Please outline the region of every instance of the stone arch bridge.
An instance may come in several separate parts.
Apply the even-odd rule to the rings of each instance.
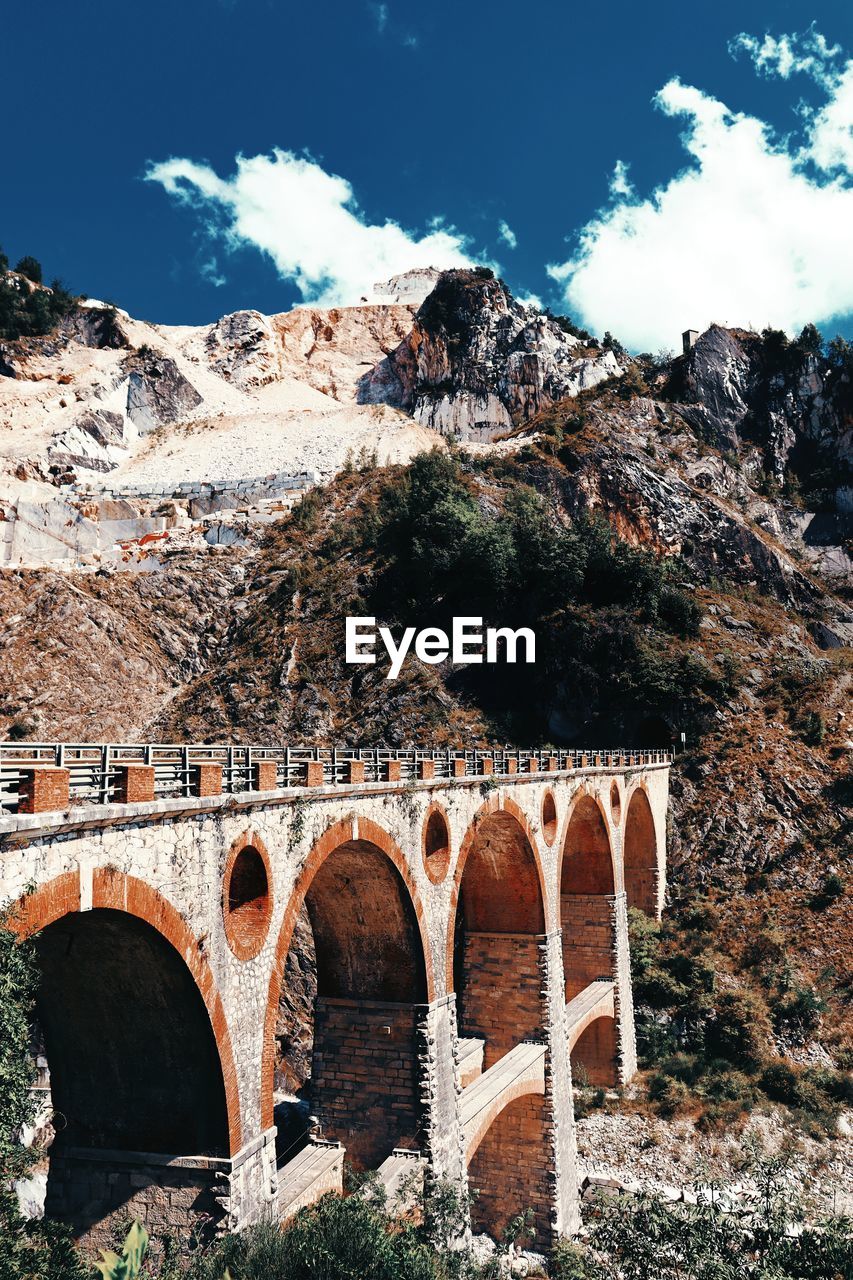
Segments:
[[[378,1174],[393,1194],[415,1169],[477,1188],[474,1226],[495,1233],[511,1215],[531,1206],[539,1248],[579,1225],[571,1072],[598,1086],[628,1081],[636,1067],[626,910],[632,904],[658,915],[663,902],[669,758],[664,752],[379,751],[218,747],[19,745],[0,746],[0,903],[11,903],[16,929],[36,935],[43,975],[37,1010],[41,1081],[55,1116],[45,1208],[94,1244],[109,1234],[112,1214],[139,1215],[150,1227],[236,1229],[271,1215],[283,1219],[341,1182],[344,1157]]]

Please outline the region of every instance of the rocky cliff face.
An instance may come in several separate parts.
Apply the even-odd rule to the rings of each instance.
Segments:
[[[393,402],[411,413],[420,422],[454,439],[490,441],[557,401],[621,373],[614,352],[584,343],[549,317],[514,300],[502,282],[485,272],[458,270],[443,273],[415,316],[411,331],[393,353],[363,376],[358,391],[363,402]]]

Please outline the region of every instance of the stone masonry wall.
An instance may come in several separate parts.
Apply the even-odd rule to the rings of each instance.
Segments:
[[[88,1250],[112,1247],[130,1219],[139,1218],[153,1237],[169,1230],[181,1236],[193,1228],[210,1237],[223,1214],[215,1196],[222,1193],[224,1185],[216,1173],[228,1170],[228,1161],[196,1159],[171,1161],[165,1157],[58,1147],[51,1150],[46,1213],[67,1223]]]
[[[539,1095],[528,1095],[513,1102],[500,1114],[476,1151],[469,1167],[469,1186],[477,1192],[472,1211],[472,1225],[476,1231],[485,1231],[497,1239],[510,1219],[530,1208],[534,1215],[533,1238],[535,1248],[542,1250],[549,1248],[552,1241],[552,1188],[549,1176],[550,1163],[547,1136],[547,1100]]]
[[[316,1001],[313,1067],[311,1086],[312,1103],[321,1122],[323,1138],[343,1142],[349,1159],[358,1167],[376,1168],[396,1147],[415,1147],[420,1127],[420,1107],[416,1032],[419,1006],[325,998]]]
[[[468,933],[465,938],[464,957],[464,982],[462,1000],[462,1034],[467,1037],[485,1038],[484,1071],[522,1040],[542,1038],[541,976],[539,969],[539,935]]]
[[[612,898],[602,895],[563,894],[561,898],[563,937],[563,960],[566,984],[566,999],[570,1000],[593,981],[600,978],[613,979],[613,951]]]

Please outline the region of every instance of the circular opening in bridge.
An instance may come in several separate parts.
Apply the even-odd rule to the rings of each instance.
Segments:
[[[434,807],[428,817],[424,833],[424,864],[430,880],[436,885],[446,877],[450,860],[450,835],[446,817],[440,809]]]
[[[557,813],[555,800],[552,792],[548,789],[543,798],[541,820],[543,836],[549,846],[553,844],[557,834]]]
[[[226,868],[223,892],[223,905],[226,936],[232,952],[241,960],[251,959],[260,952],[267,935],[272,908],[268,863],[265,853],[254,845],[248,844],[233,853]]]
[[[618,784],[614,781],[611,786],[610,795],[610,804],[611,812],[614,822],[618,824],[621,817],[622,804]]]

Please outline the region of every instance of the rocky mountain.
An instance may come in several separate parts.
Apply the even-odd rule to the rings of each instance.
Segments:
[[[851,783],[853,360],[848,344],[712,327],[676,358],[634,357],[519,303],[488,272],[444,272],[423,299],[398,282],[388,301],[326,312],[305,308],[278,317],[243,311],[200,330],[146,325],[103,306],[75,307],[50,336],[4,343],[0,397],[5,526],[50,519],[71,553],[47,553],[45,538],[0,540],[25,552],[0,573],[0,734],[21,737],[358,741],[364,743],[531,737],[571,743],[609,740],[685,744],[672,778],[672,918],[686,922],[698,898],[713,903],[720,919],[713,937],[688,930],[691,965],[717,967],[720,987],[755,999],[773,1049],[797,1064],[843,1064],[849,1051]],[[393,624],[414,582],[428,608],[450,607],[457,589],[481,608],[532,607],[545,643],[541,682],[498,690],[449,667],[415,667],[391,683],[380,668],[347,669],[343,661],[342,616],[366,605]],[[399,503],[414,474],[405,461],[433,445],[450,452],[446,470],[433,463],[417,526],[400,525]],[[300,504],[259,497],[240,480],[311,469]],[[751,960],[750,940],[777,930],[788,967]],[[520,595],[487,576],[514,556],[531,574]],[[176,497],[175,485],[213,476],[232,485]],[[809,1025],[790,1014],[791,991],[812,993]],[[417,540],[433,577],[416,578],[405,556]],[[628,555],[604,551],[599,531],[608,526]],[[83,521],[102,534],[81,551]]]

